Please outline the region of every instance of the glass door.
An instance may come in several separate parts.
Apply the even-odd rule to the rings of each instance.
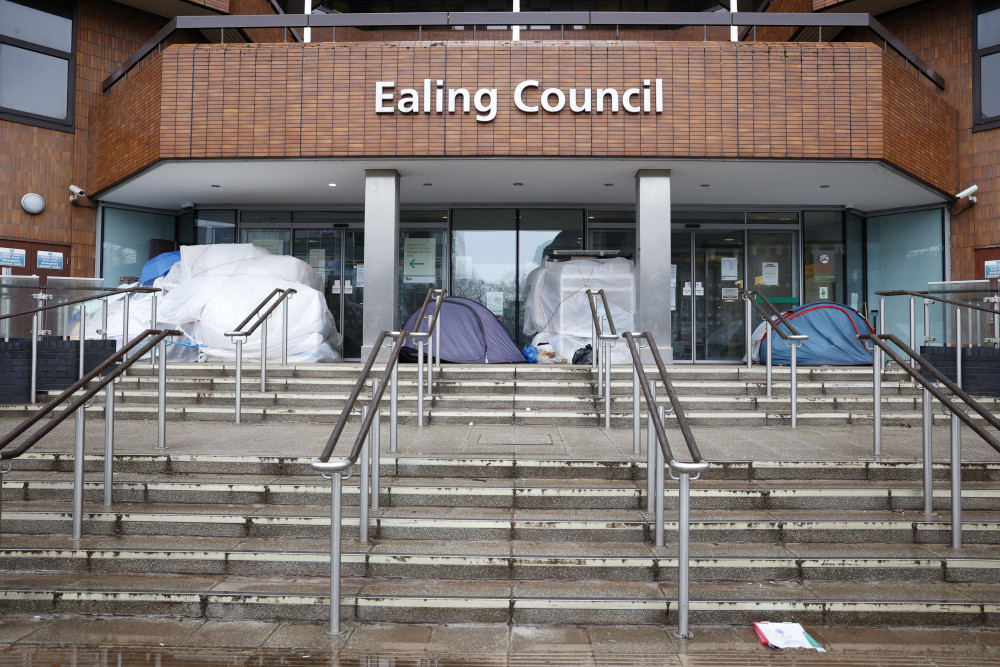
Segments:
[[[691,231],[675,231],[672,236],[671,283],[672,341],[675,361],[687,361],[740,362],[745,352],[745,310],[738,293],[744,278],[744,230],[700,229]]]

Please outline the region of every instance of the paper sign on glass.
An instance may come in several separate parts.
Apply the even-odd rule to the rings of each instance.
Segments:
[[[762,285],[779,285],[779,266],[777,262],[763,262],[762,267]]]
[[[721,260],[721,279],[725,281],[734,281],[739,279],[738,274],[738,260],[734,257],[723,257]]]

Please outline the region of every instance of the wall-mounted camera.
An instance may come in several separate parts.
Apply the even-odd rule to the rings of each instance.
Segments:
[[[70,185],[69,189],[71,193],[70,200],[71,203],[77,203],[78,198],[82,197],[86,198],[87,194],[85,190],[75,185]]]

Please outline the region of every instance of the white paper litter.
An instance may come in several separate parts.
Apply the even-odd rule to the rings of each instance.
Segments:
[[[766,643],[770,647],[778,649],[791,648],[801,648],[812,649],[822,652],[826,652],[804,629],[799,623],[783,622],[779,623],[763,622],[757,622],[753,624],[755,632],[762,643]]]

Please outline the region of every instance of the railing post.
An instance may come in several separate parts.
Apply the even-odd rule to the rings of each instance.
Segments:
[[[909,345],[912,349],[917,350],[916,342],[915,305],[914,297],[911,296],[909,302]],[[912,368],[916,369],[917,365],[916,360],[911,358],[910,363]],[[916,382],[914,379],[912,382]]]
[[[360,454],[359,494],[358,498],[359,508],[359,542],[368,543],[368,520],[369,498],[369,461],[371,432],[364,440]],[[361,413],[361,423],[365,422],[369,410],[369,406],[362,406]]]
[[[772,380],[773,350],[773,336],[774,332],[770,316],[766,320],[766,327],[767,351],[766,374],[767,395],[770,399],[772,395]]]
[[[391,384],[390,389],[390,451],[393,453],[397,452],[397,431],[398,409],[398,360],[392,367],[390,379]]]
[[[956,414],[952,412],[950,421],[951,449],[951,515],[952,523],[952,548],[959,549],[962,545],[962,503],[961,495],[962,491],[961,470],[961,423]],[[962,385],[962,361],[961,310],[956,308],[956,384],[960,389]]]
[[[882,450],[882,426],[881,415],[882,411],[881,398],[881,371],[880,367],[881,353],[880,355],[881,348],[877,345],[875,345],[873,360],[873,436],[874,442],[873,453],[876,457],[881,456]]]
[[[39,321],[40,313],[33,313],[32,318],[31,351],[31,377],[29,401],[33,404],[37,403],[37,357],[39,330]]]
[[[656,469],[654,482],[656,498],[655,501],[655,545],[661,548],[664,544],[664,521],[665,489],[665,466],[666,462],[661,444],[657,439],[655,449],[655,463]],[[656,411],[662,424],[665,417],[665,410],[663,406],[658,406]]]
[[[79,342],[78,379],[82,379],[86,373],[85,370],[85,362],[86,316],[86,303],[80,303],[80,317],[78,329],[79,337]]]
[[[932,438],[932,398],[930,393],[925,387],[922,392],[922,411],[923,479],[924,513],[930,515],[933,511],[933,461]]]
[[[72,540],[80,540],[82,536],[82,517],[84,474],[85,411],[85,403],[76,410],[75,419],[75,435],[74,458],[72,536]]]
[[[611,423],[611,392],[610,388],[611,382],[610,343],[606,341],[603,345],[603,351],[605,370],[605,429],[610,431]]]
[[[261,328],[261,349],[260,392],[266,392],[266,368],[267,346],[267,321],[270,317],[264,317]]]
[[[235,386],[235,424],[241,424],[241,400],[242,378],[242,347],[243,341],[238,338],[235,339],[236,351]]]
[[[418,403],[417,407],[418,417],[418,426],[422,427],[424,419],[423,410],[424,397],[423,376],[424,348],[424,338],[418,339],[418,358],[417,362],[418,366],[417,382],[418,388]]]
[[[598,332],[596,323],[592,317],[592,342],[591,346],[592,354],[592,370],[598,370],[598,359],[597,355],[598,341]],[[590,299],[592,308],[596,308],[593,304],[593,296],[588,289],[588,299]],[[598,387],[600,387],[600,375],[598,372]]]
[[[678,528],[678,627],[677,638],[691,638],[692,634],[689,629],[689,551],[690,529],[690,474],[686,472],[679,472],[678,477],[678,509],[679,513]]]
[[[341,635],[340,622],[341,554],[342,477],[341,472],[336,471],[331,474],[331,551],[330,574],[330,624],[326,635]]]
[[[288,362],[287,358],[288,356],[288,302],[291,297],[291,294],[286,294],[283,300],[282,309],[282,351],[281,362],[283,366],[287,366]]]
[[[379,510],[379,504],[380,472],[380,440],[381,410],[379,404],[375,404],[375,399],[379,386],[378,380],[372,380],[371,384],[372,390],[372,408],[375,412],[371,427],[371,477],[372,481],[371,488],[371,498],[370,505],[372,510]]]
[[[797,341],[792,341],[790,352],[791,358],[791,369],[790,388],[791,398],[791,428],[797,428],[797,351],[799,344]]]
[[[112,505],[113,477],[114,435],[114,413],[115,407],[114,380],[105,386],[105,436],[104,469],[104,480],[103,501],[105,506]]]
[[[105,298],[101,300],[102,302],[102,327],[101,334],[102,340],[107,340],[108,328],[108,300],[109,299]]]
[[[122,320],[122,347],[128,346],[129,340],[128,332],[129,328],[129,322],[130,300],[131,293],[125,293],[123,301]],[[119,377],[125,377],[127,373],[127,369],[124,369]],[[121,360],[126,361],[127,360],[127,356]]]
[[[650,395],[653,400],[653,404],[647,404],[647,512],[653,513],[655,504],[655,475],[656,457],[655,453],[657,445],[656,433],[653,420],[653,416],[656,411],[656,404],[655,400],[656,392],[656,381],[649,382],[650,391]]]
[[[160,340],[158,345],[159,351],[158,378],[158,449],[164,449],[166,445],[165,441],[166,435],[166,422],[165,401],[166,379],[166,338]]]
[[[433,375],[435,344],[434,336],[430,335],[427,340],[428,349],[427,370],[427,397],[433,397]],[[428,316],[428,328],[430,325],[430,319]]]
[[[157,309],[157,293],[153,292],[151,295],[151,320],[150,329],[156,329],[157,327],[156,323],[158,318]],[[156,352],[155,348],[150,350],[150,362],[151,366],[156,366]]]
[[[441,344],[443,320],[443,295],[436,307],[436,313],[437,321],[434,334],[435,338],[436,363],[438,370],[441,370],[441,365],[442,361],[441,356]]]
[[[745,302],[745,328],[747,370],[752,369],[752,326],[751,322],[752,314],[752,310],[749,296],[744,296]]]
[[[633,416],[633,455],[638,456],[641,452],[641,432],[640,401],[640,386],[638,369],[633,364],[633,390],[632,394]]]

